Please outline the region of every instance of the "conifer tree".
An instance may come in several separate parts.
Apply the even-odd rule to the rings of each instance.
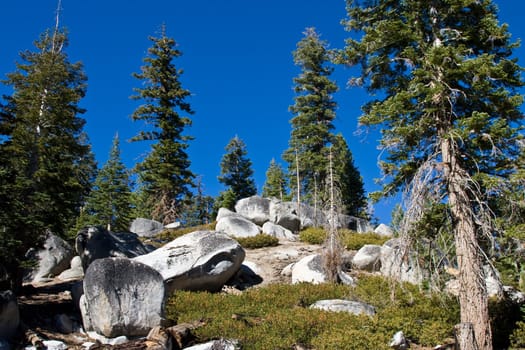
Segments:
[[[226,152],[221,161],[221,172],[218,180],[228,188],[220,194],[216,202],[216,210],[218,210],[221,206],[232,210],[237,200],[255,195],[257,192],[253,175],[252,164],[247,155],[246,145],[237,135],[229,141],[225,148]]]
[[[263,186],[262,195],[264,197],[273,197],[281,199],[279,200],[284,200],[284,198],[287,194],[286,189],[286,176],[281,166],[273,158],[270,163],[269,167],[266,172],[266,180]]]
[[[294,79],[296,96],[294,105],[289,107],[294,116],[291,120],[292,130],[288,148],[283,155],[283,159],[289,163],[290,188],[297,192],[296,188],[300,187],[300,197],[313,201],[312,195],[319,188],[324,188],[326,183],[328,164],[328,147],[332,140],[333,122],[337,105],[332,96],[338,89],[336,84],[330,78],[334,68],[330,64],[330,54],[325,41],[321,40],[319,35],[314,28],[306,28],[304,39],[300,40],[293,54],[295,64],[299,66],[301,70],[300,75]],[[297,186],[297,177],[299,177],[300,186]],[[299,168],[299,176],[296,173]]]
[[[194,114],[187,100],[191,92],[181,86],[180,77],[183,71],[175,66],[173,61],[182,54],[176,47],[176,42],[166,35],[164,26],[160,37],[149,37],[153,44],[144,60],[145,64],[141,69],[141,73],[133,74],[136,78],[142,80],[144,87],[136,89],[137,95],[132,97],[137,100],[143,100],[144,104],[137,108],[131,118],[136,121],[143,121],[153,128],[149,130],[144,130],[131,140],[136,141],[153,141],[152,150],[144,160],[136,166],[147,205],[151,209],[150,216],[155,219],[167,223],[175,221],[180,213],[184,200],[190,193],[194,176],[190,169],[190,161],[186,150],[192,137],[184,134],[185,128],[191,125],[191,119],[187,116]]]
[[[336,134],[333,139],[332,149],[333,163],[333,172],[337,182],[341,198],[340,199],[343,213],[349,215],[357,217],[367,218],[367,198],[365,193],[363,180],[360,173],[353,160],[353,156],[349,148],[347,143],[342,134]]]
[[[381,145],[386,158],[380,163],[386,180],[382,195],[390,195],[401,189],[407,189],[410,196],[404,217],[404,231],[408,233],[424,215],[429,202],[446,203],[449,208],[459,271],[461,320],[459,343],[461,349],[493,349],[483,267],[485,254],[480,240],[490,240],[494,227],[487,196],[512,172],[512,165],[519,152],[517,126],[523,122],[519,107],[523,100],[517,90],[522,84],[521,69],[511,57],[515,44],[511,43],[507,26],[498,24],[496,7],[490,0],[474,1],[455,0],[351,1],[347,3],[348,19],[345,23],[346,27],[361,36],[357,39],[348,39],[342,59],[346,64],[362,66],[362,75],[351,80],[353,84],[363,85],[371,92],[380,92],[375,99],[364,106],[360,123],[369,126],[381,125],[382,134]]]
[[[130,225],[132,208],[131,203],[131,197],[130,180],[128,172],[120,157],[119,138],[117,134],[114,138],[108,161],[104,165],[100,170],[94,182],[92,190],[87,200],[84,210],[84,217],[88,224],[98,225],[102,225],[115,232],[127,231]]]
[[[64,235],[72,225],[89,190],[94,168],[93,157],[83,129],[85,122],[79,115],[85,112],[78,104],[86,92],[86,79],[81,63],[70,63],[65,50],[68,45],[67,34],[57,26],[53,31],[45,31],[35,43],[36,51],[25,51],[20,54],[21,60],[15,72],[8,74],[4,84],[13,88],[13,95],[4,97],[6,102],[2,107],[0,123],[1,138],[0,153],[2,160],[0,175],[2,186],[0,202],[4,206],[0,224],[2,253],[0,262],[10,273],[13,284],[17,283],[18,268],[27,249],[37,245],[47,229],[58,235]]]

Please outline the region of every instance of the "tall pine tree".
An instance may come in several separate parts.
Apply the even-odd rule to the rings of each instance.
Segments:
[[[3,97],[7,101],[2,107],[0,123],[1,137],[0,152],[2,160],[0,179],[2,186],[0,201],[4,207],[0,225],[2,251],[0,264],[7,268],[12,278],[16,279],[19,265],[27,249],[38,244],[47,229],[58,235],[64,235],[72,225],[89,190],[94,168],[93,157],[83,129],[85,122],[79,115],[85,112],[78,104],[86,92],[86,79],[81,63],[70,63],[65,50],[69,44],[66,33],[57,26],[54,30],[44,32],[35,44],[36,51],[25,51],[20,54],[22,62],[17,64],[17,70],[7,75],[4,84],[12,87],[13,95]]]
[[[365,193],[363,180],[360,173],[353,160],[353,156],[349,148],[347,143],[342,134],[336,134],[333,139],[332,149],[333,167],[333,172],[336,179],[341,198],[341,202],[343,213],[352,216],[364,218],[368,218],[367,207],[367,198]]]
[[[132,207],[131,204],[131,184],[128,171],[122,161],[120,155],[119,138],[117,134],[114,138],[108,160],[100,170],[94,182],[92,190],[87,200],[82,217],[83,217],[87,224],[102,225],[113,231],[117,232],[128,231],[131,220]]]
[[[253,173],[251,160],[247,156],[246,146],[243,140],[236,136],[229,141],[225,148],[226,152],[221,161],[221,172],[218,180],[228,188],[221,193],[216,201],[215,210],[218,210],[221,206],[232,210],[237,200],[255,195],[257,192],[255,182],[253,178]]]
[[[516,88],[522,86],[520,68],[511,56],[516,45],[510,42],[507,26],[498,24],[496,6],[489,0],[474,1],[456,0],[407,0],[351,1],[347,1],[348,19],[345,23],[347,29],[355,31],[360,38],[347,40],[343,61],[348,64],[361,66],[363,74],[350,82],[364,86],[371,92],[380,92],[377,98],[364,106],[360,122],[366,126],[382,125],[381,146],[386,157],[380,165],[387,179],[383,191],[384,195],[392,194],[401,189],[407,189],[410,195],[403,222],[415,225],[424,215],[429,201],[448,204],[455,241],[460,288],[459,294],[462,328],[467,331],[459,336],[461,349],[493,349],[483,268],[485,253],[482,248],[482,240],[490,239],[494,229],[487,196],[493,193],[492,188],[507,177],[519,152],[517,125],[521,124],[523,117],[519,107],[523,100]],[[473,336],[464,336],[473,327]],[[411,226],[405,224],[405,231],[410,232]]]
[[[264,197],[273,197],[281,199],[279,200],[284,200],[284,197],[287,196],[287,188],[286,175],[284,171],[280,165],[273,158],[270,163],[269,167],[266,172],[266,180],[263,186],[262,195]]]
[[[297,193],[297,188],[300,188],[299,196],[310,202],[314,200],[314,193],[318,193],[320,188],[324,188],[327,178],[328,170],[328,148],[333,136],[331,132],[334,127],[332,123],[335,118],[335,110],[337,105],[332,96],[338,89],[336,83],[329,79],[334,69],[330,64],[330,54],[325,41],[321,40],[314,28],[307,28],[304,38],[300,40],[293,54],[295,64],[299,66],[301,70],[300,75],[294,79],[296,96],[294,105],[289,107],[294,116],[291,120],[292,130],[288,149],[283,153],[283,158],[289,165],[290,188]],[[299,177],[299,186],[296,181]],[[296,175],[298,169],[300,176]],[[326,194],[324,200],[328,199]]]
[[[153,129],[141,131],[132,141],[154,141],[151,152],[137,167],[146,203],[151,210],[150,215],[154,219],[167,223],[175,221],[179,215],[185,199],[190,195],[190,189],[193,185],[194,174],[190,171],[190,161],[186,150],[192,137],[184,134],[185,128],[191,125],[191,119],[187,116],[193,114],[190,104],[186,101],[191,92],[183,88],[179,79],[183,71],[175,66],[173,61],[182,54],[176,47],[176,42],[167,35],[163,26],[160,37],[149,37],[153,44],[144,60],[145,65],[141,67],[141,72],[133,75],[142,81],[144,87],[136,89],[137,95],[132,97],[137,100],[143,100],[144,104],[137,108],[131,118],[136,121],[144,121],[146,125],[151,125]]]

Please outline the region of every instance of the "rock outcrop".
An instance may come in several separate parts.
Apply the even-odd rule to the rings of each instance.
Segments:
[[[235,208],[235,212],[241,215],[256,224],[262,226],[266,222],[270,220],[270,199],[265,198],[258,196],[252,196],[247,198],[241,199],[236,203]]]
[[[24,277],[24,282],[29,283],[36,283],[46,281],[58,275],[65,270],[68,269],[70,261],[74,255],[73,248],[65,241],[59,237],[49,232],[42,248],[37,250],[32,250],[27,254],[29,258],[35,261],[36,263],[35,267],[28,271]]]
[[[125,258],[105,258],[94,261],[86,271],[83,288],[84,292],[80,302],[82,317],[85,329],[94,331],[106,337],[127,336],[146,336],[152,327],[162,325],[164,321],[164,312],[165,292],[164,281],[160,273],[145,264]]]
[[[232,237],[252,237],[257,235],[261,232],[261,228],[254,223],[240,215],[236,214],[237,215],[231,215],[224,217],[217,221],[215,229],[217,231],[222,232]]]
[[[224,233],[212,231],[197,231],[182,236],[160,248],[148,254],[137,257],[133,260],[149,265],[161,274],[166,284],[169,294],[177,289],[218,291],[240,268],[245,256],[245,252],[239,243]]]
[[[154,236],[162,231],[165,227],[159,222],[154,220],[142,218],[137,218],[132,221],[130,226],[129,231],[136,234],[141,237],[150,237]]]
[[[137,235],[133,233],[112,233],[99,226],[89,226],[80,230],[76,238],[75,246],[76,250],[82,261],[84,272],[94,260],[109,257],[124,257],[131,258],[148,253],[152,251],[139,240]]]
[[[6,290],[8,291],[0,291],[0,338],[5,340],[9,339],[14,336],[19,326],[20,321],[20,317],[19,310],[16,297],[12,291]]]
[[[366,315],[371,316],[375,315],[375,308],[368,304],[362,302],[354,301],[339,299],[329,299],[327,300],[320,300],[311,305],[310,308],[317,309],[334,312],[345,312],[350,313],[356,315]]]

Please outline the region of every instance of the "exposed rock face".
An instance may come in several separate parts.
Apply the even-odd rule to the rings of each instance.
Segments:
[[[316,210],[306,205],[302,204],[299,207],[296,202],[283,202],[275,200],[270,202],[270,220],[294,232],[298,231],[301,228],[316,226],[323,226],[326,220],[324,213],[320,210]],[[298,217],[300,222],[300,226],[299,228],[293,227],[289,227],[285,218],[286,216],[293,217]]]
[[[216,220],[217,222],[221,220],[222,218],[230,216],[240,216],[240,215],[226,208],[220,208],[217,215]]]
[[[75,247],[78,254],[81,258],[84,271],[96,259],[111,257],[125,257],[130,258],[149,253],[150,251],[147,247],[143,245],[136,234],[132,233],[112,233],[99,226],[89,226],[79,231],[76,238]]]
[[[276,225],[280,226],[292,232],[297,233],[300,231],[301,227],[301,221],[299,217],[297,215],[293,214],[285,214],[280,216],[279,216],[276,222]]]
[[[375,233],[382,236],[388,237],[392,237],[394,233],[393,229],[390,227],[384,224],[381,224],[374,229],[374,233]]]
[[[8,339],[14,336],[18,328],[20,321],[20,317],[19,310],[16,297],[12,291],[9,290],[5,291],[0,291],[0,339]]]
[[[352,260],[352,264],[354,268],[361,270],[372,271],[379,271],[381,267],[381,246],[377,245],[364,245],[355,255]]]
[[[424,279],[424,272],[417,263],[416,257],[408,250],[405,254],[401,239],[391,239],[384,244],[381,249],[381,267],[380,271],[382,275],[392,277],[399,281],[409,282],[416,285],[422,283]]]
[[[166,283],[168,291],[171,292],[177,289],[218,291],[240,268],[245,256],[245,252],[238,242],[221,232],[209,231],[196,231],[180,237],[160,248],[148,254],[134,258],[134,260],[146,264],[159,271]]]
[[[223,232],[228,235],[232,237],[251,237],[255,236],[260,233],[261,233],[261,229],[257,225],[245,218],[239,215],[233,215],[229,216],[223,217],[217,222],[216,227],[215,226],[216,231]]]
[[[295,241],[297,240],[297,236],[292,233],[293,232],[279,225],[275,224],[271,222],[267,222],[263,225],[262,230],[262,232],[266,234],[271,235],[281,240],[285,239],[291,241]]]
[[[62,272],[58,277],[58,279],[63,280],[75,279],[79,279],[83,278],[84,274],[84,271],[82,265],[82,261],[79,255],[72,257],[70,264],[70,268]]]
[[[150,237],[154,236],[163,230],[164,226],[160,222],[153,220],[142,218],[137,218],[132,221],[130,228],[130,232],[134,233],[141,237]]]
[[[327,311],[338,312],[345,312],[350,313],[356,315],[366,315],[371,316],[375,315],[375,308],[368,304],[356,301],[352,301],[340,299],[331,299],[327,300],[320,300],[310,306],[310,308],[319,309]]]
[[[301,259],[293,265],[292,270],[292,283],[296,283],[305,282],[316,284],[326,282],[326,276],[323,269],[322,262],[322,257],[318,254],[314,254],[305,257]]]
[[[258,225],[262,225],[266,222],[270,220],[270,200],[259,196],[250,196],[252,197],[245,198],[238,201],[235,206],[235,212],[241,215],[254,223]]]
[[[125,258],[105,258],[94,261],[87,269],[84,280],[84,294],[81,298],[81,307],[82,317],[86,330],[92,330],[107,337],[126,336],[146,336],[152,327],[162,325],[164,318],[164,305],[165,291],[163,277],[152,268],[142,263]]]
[[[74,252],[71,246],[65,241],[59,237],[49,233],[48,234],[42,249],[38,250],[34,250],[28,253],[29,257],[33,259],[37,262],[36,266],[24,276],[24,281],[29,283],[46,281],[50,278],[55,276],[68,269],[70,261],[74,255]]]

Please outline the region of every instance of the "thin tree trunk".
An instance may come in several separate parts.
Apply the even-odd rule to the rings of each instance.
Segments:
[[[460,285],[459,296],[461,319],[461,323],[471,323],[474,330],[474,337],[459,337],[461,350],[468,349],[492,350],[492,339],[488,309],[488,300],[484,281],[482,265],[482,258],[476,234],[476,227],[471,206],[469,194],[466,187],[469,179],[466,173],[458,163],[451,142],[448,138],[443,138],[441,145],[444,167],[444,177],[448,185],[448,194],[450,207],[453,219],[453,225],[459,274],[459,281]],[[468,342],[477,342],[477,347],[473,344]]]

